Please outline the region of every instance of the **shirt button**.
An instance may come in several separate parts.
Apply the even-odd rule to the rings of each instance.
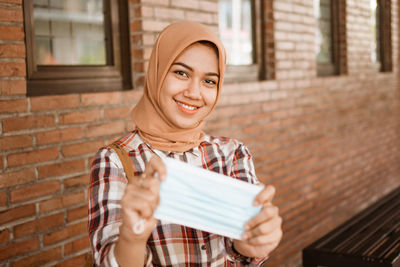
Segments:
[[[204,243],[201,247],[202,250],[206,250],[206,245]]]

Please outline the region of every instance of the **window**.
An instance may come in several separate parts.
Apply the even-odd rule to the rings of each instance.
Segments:
[[[27,52],[27,75],[28,95],[47,95],[99,91],[109,91],[126,89],[131,87],[129,50],[129,35],[127,7],[127,1],[121,0],[116,1],[110,0],[33,0],[24,2],[25,25]]]
[[[262,1],[254,0],[219,0],[219,29],[220,37],[226,49],[227,55],[227,68],[225,78],[226,82],[237,81],[248,81],[262,79],[264,78],[263,33],[262,6]]]
[[[379,25],[379,9],[378,4],[376,0],[370,0],[371,14],[372,37],[371,44],[371,59],[373,63],[380,65],[381,60],[379,50],[380,52],[380,45],[379,38],[380,34]]]
[[[346,12],[345,9],[346,5],[345,0],[314,0],[314,15],[317,23],[316,36],[316,49],[317,71],[317,75],[322,76],[343,74],[347,73],[346,42],[345,34],[346,27],[345,16]]]
[[[371,44],[371,60],[374,66],[377,71],[383,71],[383,72],[392,70],[392,59],[391,30],[391,2],[386,0],[370,0],[371,16],[372,37]]]

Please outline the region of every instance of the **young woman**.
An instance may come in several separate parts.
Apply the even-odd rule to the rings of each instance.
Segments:
[[[95,265],[102,266],[249,266],[258,264],[267,258],[269,253],[279,244],[282,235],[281,222],[278,210],[271,202],[275,191],[272,186],[266,186],[256,197],[253,205],[262,205],[261,211],[245,224],[242,240],[236,240],[199,230],[154,219],[153,214],[159,203],[159,187],[166,174],[165,166],[158,155],[162,154],[216,172],[251,183],[259,184],[255,174],[251,156],[246,146],[234,139],[209,136],[202,131],[203,121],[214,109],[221,92],[226,61],[223,45],[213,31],[201,24],[190,22],[179,22],[169,26],[161,32],[152,51],[143,96],[134,109],[132,115],[136,129],[119,140],[119,145],[128,152],[134,168],[135,177],[128,182],[122,165],[115,151],[106,147],[99,150],[92,164],[89,209],[89,230]],[[144,231],[139,234],[134,233],[133,227],[141,218],[145,218]]]

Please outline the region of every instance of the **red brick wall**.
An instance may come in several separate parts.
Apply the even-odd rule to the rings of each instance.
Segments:
[[[400,184],[400,99],[398,79],[398,36],[399,16],[398,1],[393,0],[392,32],[394,72],[378,73],[374,71],[369,59],[369,0],[347,0],[347,76],[316,78],[314,47],[314,22],[312,2],[296,0],[265,1],[265,9],[274,9],[264,26],[276,29],[272,35],[269,28],[266,33],[276,39],[264,41],[276,56],[273,60],[275,80],[226,85],[216,111],[210,119],[206,130],[213,134],[235,137],[245,142],[253,153],[258,176],[264,182],[273,184],[278,188],[275,203],[279,205],[284,221],[284,236],[280,247],[271,255],[270,266],[299,266],[301,262],[301,249],[308,244]],[[131,39],[133,79],[136,91],[37,97],[26,97],[26,74],[22,0],[0,0],[0,266],[32,266],[50,262],[64,266],[79,266],[84,263],[88,245],[86,229],[87,213],[87,186],[90,160],[97,148],[132,128],[128,113],[140,97],[146,63],[157,34],[163,27],[176,20],[189,19],[202,22],[217,28],[217,0],[130,0]]]

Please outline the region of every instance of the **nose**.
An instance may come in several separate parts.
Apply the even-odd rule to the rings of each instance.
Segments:
[[[196,79],[192,79],[190,83],[188,83],[188,87],[183,93],[184,96],[189,98],[196,99],[201,99],[200,86],[200,82]]]

